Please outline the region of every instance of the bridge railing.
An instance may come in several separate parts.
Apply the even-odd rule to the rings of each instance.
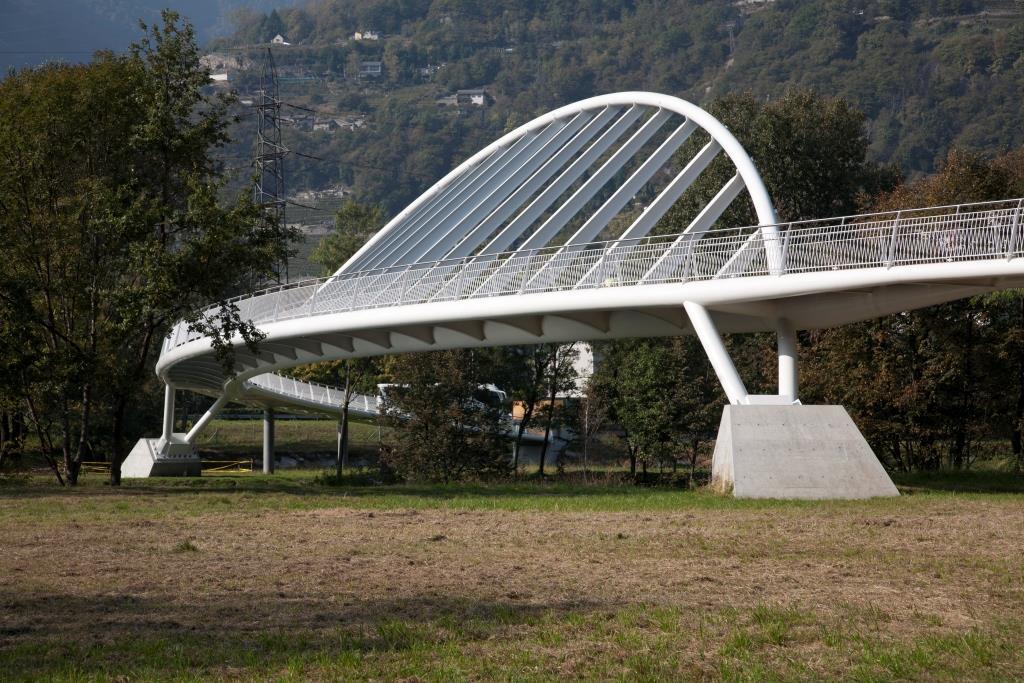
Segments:
[[[565,290],[686,282],[690,281],[931,263],[1018,257],[1024,248],[1024,200],[1013,200],[900,211],[779,224],[769,231],[764,225],[713,230],[700,234],[678,234],[471,256],[350,273],[274,287],[230,300],[242,317],[258,325],[290,319],[382,307]],[[201,337],[182,321],[167,335],[164,351]]]
[[[328,405],[340,407],[345,395],[344,389],[316,382],[299,380],[275,373],[266,373],[250,378],[247,382],[254,387],[274,393],[306,400],[321,405]],[[366,413],[377,412],[376,398],[368,395],[353,393],[349,409]]]

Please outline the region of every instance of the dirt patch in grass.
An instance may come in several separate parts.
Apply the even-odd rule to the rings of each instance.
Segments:
[[[147,515],[144,499],[132,496],[133,514],[122,518],[73,518],[62,524],[21,523],[4,527],[0,541],[0,671],[10,677],[101,675],[252,677],[419,676],[426,679],[606,677],[825,677],[858,672],[867,677],[930,677],[939,670],[977,679],[1022,675],[1020,609],[1024,599],[1024,505],[1015,498],[937,497],[931,500],[627,512],[550,512],[437,509],[354,509],[340,505],[310,510],[239,509],[173,517]],[[190,493],[174,500],[187,509]]]

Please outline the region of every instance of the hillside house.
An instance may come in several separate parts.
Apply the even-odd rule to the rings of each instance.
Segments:
[[[354,131],[365,126],[365,119],[361,117],[345,117],[343,118],[336,118],[335,120],[338,125],[339,129],[342,129],[350,131]]]
[[[312,124],[312,130],[316,132],[322,131],[323,132],[335,132],[339,127],[337,120],[333,118],[321,118],[317,117]]]
[[[371,30],[364,31],[356,31],[353,35],[353,40],[358,41],[376,41],[380,40],[380,36],[379,32]]]
[[[489,97],[484,89],[465,89],[456,91],[456,101],[459,106],[474,106],[483,107],[489,104]]]
[[[344,117],[317,117],[312,124],[312,130],[332,133],[342,131],[354,131],[365,126],[365,118],[354,116],[346,116]]]
[[[287,42],[285,38],[281,34],[277,34],[271,41],[272,44],[277,45],[291,45],[291,43]]]
[[[382,62],[378,61],[362,61],[360,64],[360,76],[369,77],[380,77],[383,72]]]

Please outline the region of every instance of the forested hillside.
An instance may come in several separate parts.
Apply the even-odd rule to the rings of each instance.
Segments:
[[[363,122],[362,128],[314,131],[301,121],[284,129],[286,144],[324,161],[292,157],[287,178],[290,191],[344,184],[361,200],[381,203],[393,213],[456,163],[507,129],[549,109],[591,95],[619,90],[646,89],[677,95],[705,105],[725,95],[744,91],[768,100],[792,86],[812,87],[825,95],[844,97],[866,113],[872,159],[895,164],[910,178],[933,170],[953,145],[992,154],[1024,143],[1020,94],[1024,89],[1024,3],[1019,0],[931,0],[927,2],[847,0],[704,2],[697,0],[544,0],[486,3],[457,0],[316,0],[294,8],[239,16],[234,37],[210,46],[222,55],[255,58],[230,75],[234,86],[244,96],[255,89],[260,46],[279,33],[292,45],[274,46],[285,102],[314,112],[287,106],[285,113]],[[483,107],[444,98],[467,88],[483,88],[488,95]],[[241,128],[234,159],[247,159],[252,126]],[[359,72],[380,61],[380,75]],[[373,38],[354,39],[355,32],[375,32]]]

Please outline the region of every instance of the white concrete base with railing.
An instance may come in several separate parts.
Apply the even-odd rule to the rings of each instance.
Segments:
[[[680,99],[648,93],[620,93],[578,102],[527,123],[468,159],[392,220],[333,276],[259,291],[228,302],[267,336],[254,354],[235,339],[235,366],[230,374],[216,361],[209,342],[180,322],[169,332],[155,371],[170,388],[164,411],[173,414],[173,387],[214,395],[218,401],[183,439],[188,443],[229,400],[303,405],[318,389],[292,385],[272,373],[316,361],[441,349],[689,334],[698,335],[731,405],[799,405],[797,331],[830,327],[1024,285],[1022,199],[785,223],[779,221],[757,170],[734,136],[706,112]],[[779,392],[770,396],[750,395],[728,354],[721,333],[772,332],[778,339]],[[677,235],[655,235],[659,222],[717,157],[734,166],[735,173]],[[741,228],[717,227],[730,204],[745,194],[759,224]],[[841,439],[821,433],[819,458],[842,457]],[[849,487],[825,480],[814,497],[842,496]],[[707,144],[685,147],[686,138],[699,130]],[[165,419],[164,442],[175,441]],[[890,486],[874,491],[889,496]]]

